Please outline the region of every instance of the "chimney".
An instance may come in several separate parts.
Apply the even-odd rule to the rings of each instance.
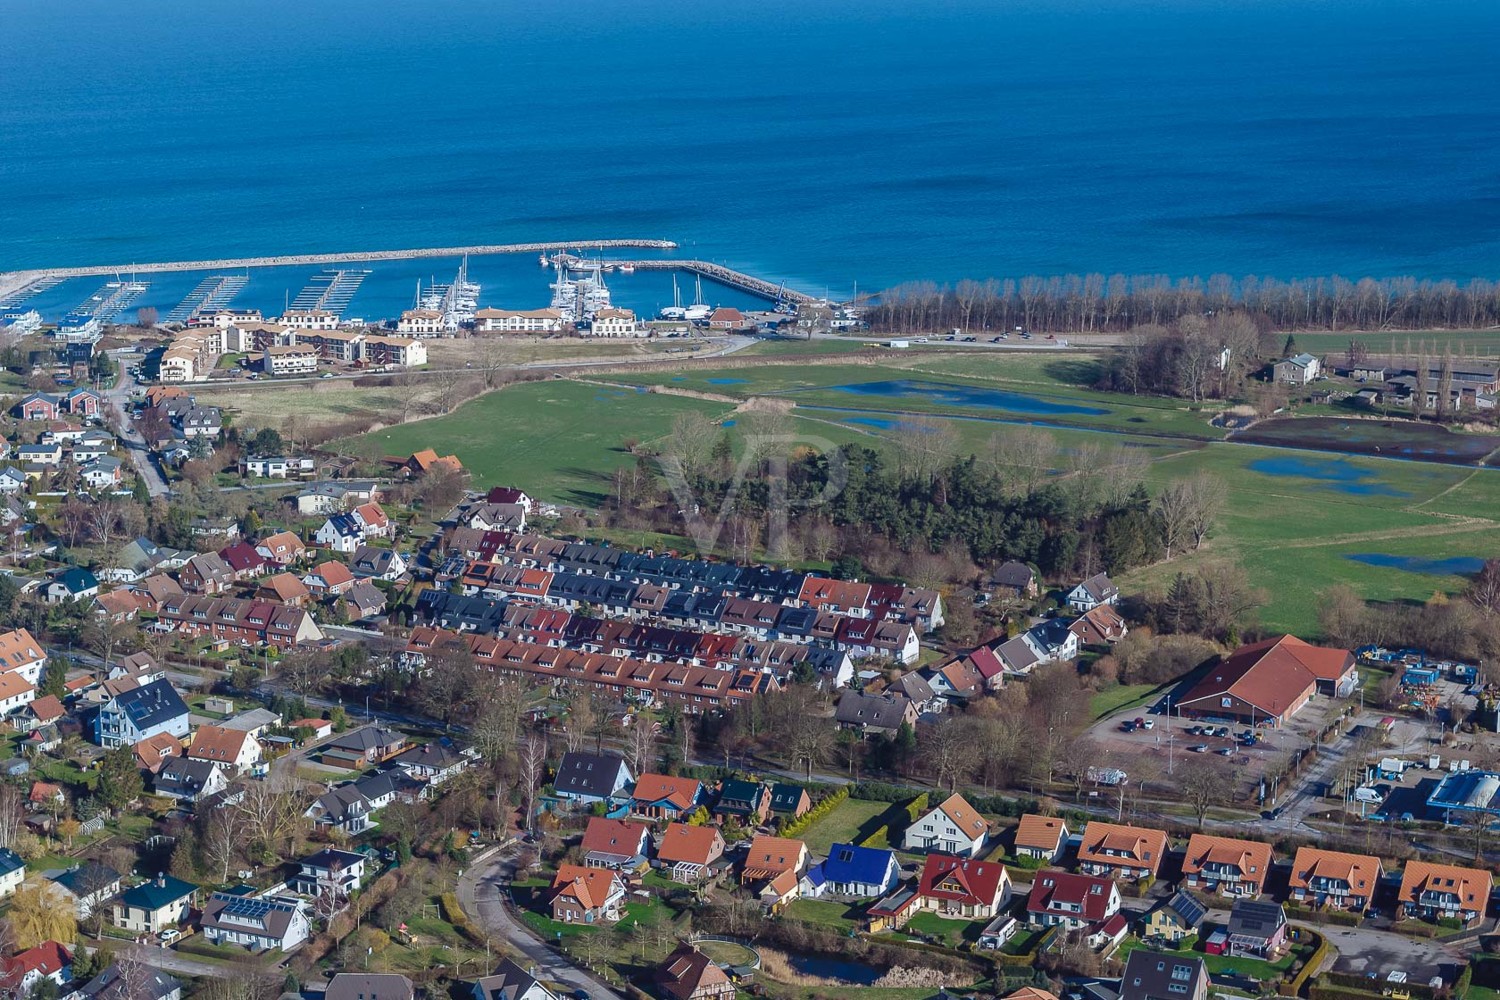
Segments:
[[[165,888],[165,878],[164,873],[159,872],[157,878],[157,884],[158,888]]]

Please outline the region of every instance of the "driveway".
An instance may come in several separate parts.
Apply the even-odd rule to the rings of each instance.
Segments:
[[[536,978],[563,984],[571,990],[585,990],[596,1000],[624,1000],[620,995],[586,972],[578,968],[543,942],[525,925],[515,918],[505,902],[513,872],[513,861],[519,845],[512,845],[501,849],[488,858],[477,862],[462,874],[456,890],[462,909],[486,931],[505,940],[524,955]]]

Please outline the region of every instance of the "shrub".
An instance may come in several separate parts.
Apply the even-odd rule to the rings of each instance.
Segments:
[[[785,837],[794,837],[806,830],[814,823],[825,816],[850,796],[849,786],[844,786],[829,795],[801,816],[784,825],[781,835]]]
[[[850,788],[846,785],[849,797],[861,800],[893,803],[904,802],[922,793],[921,789],[881,782],[861,781]]]

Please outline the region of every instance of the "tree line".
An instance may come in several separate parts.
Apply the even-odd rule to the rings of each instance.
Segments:
[[[909,334],[949,328],[1000,331],[1018,327],[1037,332],[1117,332],[1148,324],[1168,324],[1184,316],[1242,312],[1260,325],[1282,329],[1370,330],[1473,329],[1500,324],[1500,283],[1479,278],[1463,283],[1407,277],[1349,279],[1339,276],[1284,280],[1270,277],[1217,275],[1174,279],[1166,275],[1093,274],[982,280],[964,279],[951,286],[928,281],[904,283],[882,292],[865,317],[874,330]]]

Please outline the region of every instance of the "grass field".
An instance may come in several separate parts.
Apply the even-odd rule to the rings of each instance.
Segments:
[[[851,799],[846,799],[831,812],[815,823],[801,836],[811,852],[820,855],[826,855],[833,843],[852,843],[867,835],[879,826],[878,818],[890,809],[890,803]],[[868,846],[883,847],[888,844],[874,843]]]
[[[446,416],[401,425],[355,439],[349,447],[366,454],[407,454],[428,446],[457,454],[479,485],[518,484],[542,499],[591,506],[601,504],[609,492],[613,472],[637,461],[621,445],[627,437],[649,442],[665,434],[678,413],[697,411],[718,419],[733,408],[727,404],[690,398],[610,388],[562,380],[517,384],[468,402]]]
[[[1195,948],[1196,940],[1191,938],[1184,942],[1184,947],[1164,953],[1200,958],[1211,974],[1238,974],[1263,982],[1275,981],[1291,966],[1302,949],[1291,949],[1274,963],[1240,957],[1231,957],[1227,955],[1212,955]],[[1122,960],[1132,951],[1148,947],[1146,943],[1134,937],[1128,937],[1121,945],[1116,954]]]
[[[692,410],[728,422],[734,403],[642,391],[647,385],[694,390],[736,400],[768,394],[794,400],[797,431],[818,449],[854,442],[887,451],[900,447],[900,427],[913,413],[944,422],[956,432],[960,453],[982,453],[990,436],[1011,424],[1043,423],[1058,444],[1060,466],[1086,442],[1139,449],[1152,459],[1146,481],[1153,490],[1198,472],[1209,472],[1227,485],[1229,501],[1206,547],[1125,577],[1125,589],[1164,592],[1175,573],[1212,560],[1235,559],[1267,594],[1262,625],[1315,636],[1318,593],[1336,583],[1350,583],[1368,598],[1416,601],[1464,587],[1466,565],[1447,560],[1500,555],[1500,471],[1229,442],[1208,423],[1210,411],[1195,411],[1180,401],[1110,395],[1086,388],[1095,378],[1094,358],[1089,354],[912,352],[882,355],[877,363],[789,363],[667,372],[617,371],[604,386],[562,380],[518,384],[469,402],[450,415],[367,434],[349,444],[367,455],[405,453],[426,446],[457,453],[481,485],[512,483],[550,500],[596,507],[609,492],[612,472],[636,461],[620,444],[629,437],[649,444],[667,433],[676,414]],[[817,836],[830,844],[853,827]],[[762,347],[796,348],[801,342],[788,341]],[[347,405],[368,405],[355,392]]]

